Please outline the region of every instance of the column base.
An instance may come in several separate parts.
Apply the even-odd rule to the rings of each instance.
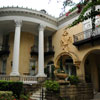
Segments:
[[[43,74],[37,74],[36,77],[47,77],[47,75]]]
[[[17,72],[12,72],[11,71],[10,76],[18,76],[21,75]]]

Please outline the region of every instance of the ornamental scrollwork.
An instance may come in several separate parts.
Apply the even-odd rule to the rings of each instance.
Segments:
[[[69,50],[69,46],[72,42],[72,38],[69,36],[67,31],[64,31],[63,35],[62,33],[61,42],[60,40],[62,49],[66,51],[67,53]]]

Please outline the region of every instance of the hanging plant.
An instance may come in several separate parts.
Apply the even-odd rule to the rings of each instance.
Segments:
[[[76,6],[69,10],[66,14],[66,16],[69,16],[69,14],[78,8],[77,14],[78,13],[80,13],[81,12],[83,7],[87,4],[89,0],[85,0],[84,2],[81,2],[76,5]],[[67,6],[65,5],[64,4],[65,7],[64,8]]]
[[[70,11],[66,13],[66,17],[67,15],[68,17],[71,12]]]
[[[83,5],[79,3],[77,6],[78,10],[77,13],[80,13],[82,10]]]

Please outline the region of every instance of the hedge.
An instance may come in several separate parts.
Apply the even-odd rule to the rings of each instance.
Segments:
[[[17,98],[19,98],[23,88],[23,83],[22,82],[18,82],[6,81],[0,81],[0,91],[12,91],[14,96]]]

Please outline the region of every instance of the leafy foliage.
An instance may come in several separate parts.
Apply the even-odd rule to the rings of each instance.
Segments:
[[[14,96],[17,96],[15,97],[19,98],[23,87],[23,83],[22,82],[18,82],[6,81],[0,81],[0,90],[3,91],[12,91]]]
[[[79,17],[77,17],[79,18],[75,20],[68,28],[72,27],[78,24],[78,23],[88,19],[88,18],[92,18],[97,15],[100,14],[99,9],[97,10],[99,11],[92,11],[88,14],[85,16],[84,15],[85,13],[89,8],[95,6],[93,5],[97,6],[95,5],[100,5],[100,0],[96,1],[98,2],[89,2],[83,9]],[[94,20],[94,22],[95,22],[95,21]]]
[[[47,80],[46,80],[44,85],[48,91],[52,91],[56,92],[60,90],[59,89],[60,87],[58,82],[57,81]]]
[[[72,1],[74,0],[65,0],[63,3],[64,8],[67,6],[72,6],[76,4]]]
[[[11,96],[14,94],[10,91],[0,91],[0,100],[16,100],[14,96]]]
[[[28,94],[25,95],[23,94],[20,95],[20,100],[29,100],[30,95]]]
[[[72,85],[77,85],[79,82],[79,80],[77,76],[73,75],[71,75],[71,77],[70,75],[68,79]]]

